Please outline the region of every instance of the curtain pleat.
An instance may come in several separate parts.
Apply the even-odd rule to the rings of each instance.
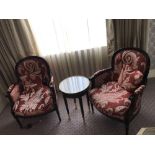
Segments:
[[[4,20],[0,20],[0,102],[0,112],[6,104],[5,94],[10,84],[16,82],[16,78],[14,73],[14,69],[16,62],[20,60],[22,58],[31,55],[38,55],[38,49],[34,39],[29,25],[27,20],[25,19],[12,19],[6,20],[8,19],[2,19]]]
[[[108,45],[108,51],[109,55],[113,54],[113,52],[121,48],[130,47],[134,47],[141,48],[145,50],[146,50],[147,46],[147,39],[148,24],[148,20],[146,19],[110,19],[108,20],[107,21],[107,27]]]
[[[107,58],[107,48],[105,47],[99,47],[101,48],[96,48],[78,51],[73,52],[69,53],[65,53],[56,55],[57,54],[53,55],[44,57],[47,61],[49,63],[51,71],[54,77],[54,80],[57,88],[58,90],[59,83],[64,79],[70,76],[77,75],[83,75],[87,77],[91,76],[93,73],[101,69],[103,69],[108,67]]]
[[[14,73],[14,69],[16,62],[20,60],[22,58],[31,55],[39,55],[39,51],[35,42],[31,29],[27,20],[22,19],[20,20],[0,20],[0,81],[1,85],[0,90],[0,101],[2,100],[4,101],[2,104],[0,103],[0,112],[6,101],[4,100],[4,96],[7,89],[10,84],[16,82],[16,78]],[[89,49],[79,51],[75,51],[68,53],[62,53],[48,56],[44,57],[47,61],[49,64],[52,73],[54,77],[55,83],[58,91],[58,89],[59,83],[65,78],[75,75],[83,75],[88,77],[90,76],[95,72],[101,69],[107,68],[108,67],[107,54],[107,48],[105,47],[101,47],[97,48]]]

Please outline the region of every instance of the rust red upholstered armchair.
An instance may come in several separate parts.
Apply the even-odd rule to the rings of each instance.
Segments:
[[[112,64],[111,68],[98,71],[90,78],[92,85],[89,95],[92,111],[94,111],[93,106],[94,105],[98,111],[99,111],[103,114],[110,117],[110,118],[114,118],[121,121],[126,124],[125,125],[126,129],[126,134],[128,134],[129,126],[129,124],[138,113],[140,111],[142,94],[147,82],[147,77],[149,72],[150,64],[150,60],[148,54],[144,51],[140,49],[136,48],[125,48],[119,50],[115,52],[112,58]]]
[[[9,99],[11,103],[11,111],[14,117],[22,129],[24,127],[21,122],[20,118],[23,118],[32,117],[45,114],[50,112],[56,110],[59,119],[61,122],[61,120],[56,100],[56,96],[55,87],[53,81],[53,76],[51,76],[49,66],[47,62],[42,58],[37,56],[31,56],[24,58],[17,63],[15,67],[15,72],[17,79],[18,82],[10,86],[7,92],[7,96]],[[30,128],[30,125],[26,126]]]

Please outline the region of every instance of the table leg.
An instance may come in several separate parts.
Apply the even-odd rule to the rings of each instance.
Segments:
[[[90,105],[88,92],[87,91],[86,95],[88,106],[90,112]]]
[[[81,112],[83,118],[84,120],[84,112],[83,108],[82,97],[79,97],[79,101]]]
[[[76,100],[76,98],[74,98],[75,108],[76,109],[77,109]]]
[[[67,100],[64,94],[63,97],[66,108],[68,114],[69,116],[69,110]]]

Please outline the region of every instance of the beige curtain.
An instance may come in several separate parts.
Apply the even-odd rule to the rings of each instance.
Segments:
[[[3,20],[0,20],[0,102],[0,111],[2,110],[6,102],[4,95],[5,95],[7,89],[10,84],[15,82],[16,80],[14,72],[14,68],[17,61],[21,59],[23,57],[30,55],[38,55],[38,50],[33,37],[30,27],[27,20],[25,19],[20,19],[11,20],[13,19],[8,20],[7,19]]]
[[[146,19],[108,19],[107,22],[107,29],[108,47],[108,51],[109,55],[120,48],[131,47],[137,47],[146,50],[147,46],[148,20]]]
[[[100,48],[96,48],[85,50],[77,51],[68,53],[64,53],[56,55],[46,56],[45,58],[48,62],[50,65],[51,71],[53,74],[55,81],[57,89],[60,81],[67,77],[75,75],[83,75],[88,77],[92,75],[95,72],[101,69],[108,67],[107,54],[107,48],[105,47],[98,47]]]
[[[23,57],[30,55],[38,55],[37,51],[38,51],[37,47],[35,42],[29,25],[27,20],[0,20],[0,63],[1,61],[0,70],[0,84],[1,82],[0,94],[4,100],[4,94],[10,84],[16,81],[16,79],[14,73],[14,67],[17,61]],[[88,77],[90,76],[95,72],[101,69],[108,67],[107,54],[107,48],[105,47],[98,47],[100,48],[87,49],[89,50],[74,51],[69,53],[65,53],[52,55],[45,57],[45,58],[49,64],[55,80],[55,83],[58,90],[59,82],[62,80],[67,77],[75,75],[83,75]],[[0,110],[2,109],[0,106]]]

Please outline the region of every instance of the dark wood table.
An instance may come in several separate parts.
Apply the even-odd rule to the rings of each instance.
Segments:
[[[63,95],[64,101],[68,115],[69,115],[69,110],[67,100],[67,98],[73,98],[75,102],[76,98],[80,99],[79,100],[79,102],[82,116],[84,119],[84,112],[82,98],[83,95],[86,95],[88,106],[89,110],[90,109],[90,105],[89,100],[88,91],[90,83],[89,79],[83,76],[73,76],[69,77],[60,82],[59,86],[59,90],[61,91]]]

